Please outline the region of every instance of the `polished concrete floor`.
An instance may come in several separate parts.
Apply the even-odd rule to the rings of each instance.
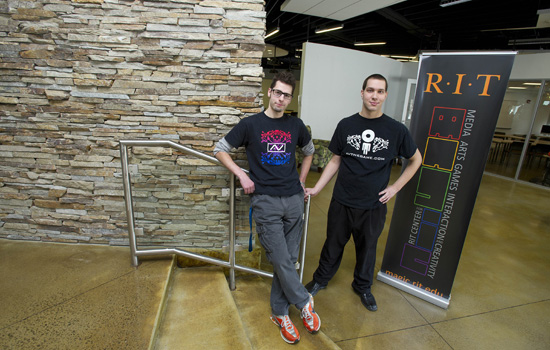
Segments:
[[[378,281],[372,287],[380,309],[373,313],[363,308],[350,286],[355,259],[352,241],[348,244],[341,267],[329,286],[315,297],[315,307],[322,320],[322,336],[343,349],[550,349],[550,191],[485,174],[482,181],[454,284],[449,308],[445,310]],[[149,349],[158,322],[173,264],[170,258],[148,258],[137,269],[131,266],[129,248],[0,240],[0,349]],[[331,183],[320,195],[312,199],[304,283],[308,282],[315,268],[325,235],[326,215],[331,193]],[[237,279],[236,305],[241,317],[266,321],[264,332],[279,332],[268,320],[269,306],[268,299],[259,306],[249,308],[254,296],[245,294],[253,289]],[[391,216],[392,201],[386,227],[379,242],[376,272],[380,267]],[[264,286],[254,285],[255,295],[259,293],[267,299],[268,281]],[[249,335],[252,343],[262,344],[262,335]],[[307,184],[312,186],[320,174],[312,172]],[[289,348],[281,339],[270,348]],[[295,347],[304,348],[307,343],[305,339]],[[293,313],[294,322],[298,322],[297,313]]]
[[[144,261],[138,269],[131,266],[129,247],[118,247],[0,240],[0,350],[63,349],[148,349],[158,320],[160,308],[165,292],[166,281],[173,263],[171,258]]]
[[[329,286],[315,297],[316,310],[323,320],[322,330],[343,349],[550,349],[550,247],[550,190],[527,184],[516,183],[499,177],[484,174],[453,286],[450,305],[447,311],[378,281],[374,283],[372,290],[380,309],[375,313],[365,311],[350,286],[355,260],[353,242],[348,243],[341,267]],[[326,190],[312,200],[309,226],[308,255],[304,284],[309,281],[323,243],[323,237],[319,233],[324,231],[331,190]],[[380,269],[394,201],[389,204],[389,216],[378,246],[376,272]],[[393,179],[398,174],[394,170]]]

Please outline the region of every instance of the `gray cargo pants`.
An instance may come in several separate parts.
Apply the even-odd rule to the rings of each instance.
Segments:
[[[278,315],[288,315],[289,305],[293,304],[300,309],[309,302],[309,294],[300,281],[295,267],[298,257],[303,225],[304,199],[303,192],[290,196],[274,196],[258,194],[251,195],[251,203],[259,240],[266,252],[266,256],[273,266],[274,274],[272,284],[270,302],[273,314]]]

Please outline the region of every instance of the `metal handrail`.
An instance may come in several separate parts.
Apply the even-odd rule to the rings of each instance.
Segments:
[[[137,246],[137,241],[135,233],[135,222],[131,187],[130,174],[128,168],[128,152],[127,148],[132,146],[153,147],[170,147],[217,165],[224,165],[216,158],[168,140],[119,140],[120,149],[125,202],[128,224],[129,244],[131,252],[132,266],[139,266],[138,257],[149,256],[157,256],[174,254],[202,261],[208,263],[224,267],[229,268],[229,282],[231,290],[235,290],[235,270],[272,278],[273,274],[266,271],[240,265],[235,263],[235,188],[235,175],[230,171],[230,225],[229,252],[228,261],[214,258],[204,255],[187,251],[177,248],[165,248],[145,249],[139,250]],[[309,219],[310,201],[308,197],[306,208],[304,215],[304,229],[301,245],[301,259],[298,267],[300,279],[302,282],[306,248],[307,242],[307,228]]]

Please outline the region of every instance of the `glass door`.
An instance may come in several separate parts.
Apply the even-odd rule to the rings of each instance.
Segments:
[[[534,119],[523,159],[522,165],[518,172],[518,179],[546,186],[550,186],[550,180],[548,177],[550,163],[549,159],[550,147],[550,83],[546,82],[542,89],[536,110]]]
[[[524,166],[529,167],[526,161],[531,139],[531,130],[535,131],[533,128],[533,120],[537,109],[537,101],[539,94],[541,85],[541,81],[510,81],[505,95],[498,119],[488,160],[486,166],[485,171],[512,178],[516,177],[521,159]],[[522,176],[527,182],[532,174],[525,173]]]

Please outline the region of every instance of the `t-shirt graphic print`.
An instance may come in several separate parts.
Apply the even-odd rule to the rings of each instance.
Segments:
[[[281,165],[289,163],[291,158],[291,153],[286,151],[287,144],[291,143],[291,133],[279,130],[274,130],[266,132],[262,132],[261,137],[261,142],[267,144],[266,151],[261,153],[261,160],[262,164]]]
[[[389,144],[389,140],[385,140],[380,137],[376,137],[374,130],[367,129],[360,135],[347,135],[347,143],[354,148],[359,151],[361,148],[363,155],[368,155],[369,152],[376,153],[376,152],[384,149],[388,149]]]

